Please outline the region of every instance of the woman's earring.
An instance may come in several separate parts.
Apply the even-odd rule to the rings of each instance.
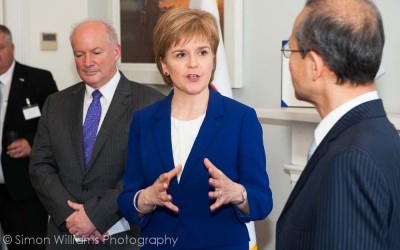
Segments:
[[[169,73],[168,72],[164,72],[165,77],[166,76],[169,76]]]

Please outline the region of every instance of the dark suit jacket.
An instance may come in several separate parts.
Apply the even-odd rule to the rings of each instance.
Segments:
[[[36,195],[31,185],[28,172],[29,164],[29,158],[13,159],[6,154],[7,150],[7,133],[10,131],[16,131],[20,138],[25,138],[31,146],[37,129],[39,118],[25,120],[22,110],[22,108],[27,106],[26,99],[28,97],[32,105],[37,104],[41,110],[45,101],[47,96],[57,91],[57,87],[51,73],[45,70],[30,67],[16,62],[12,78],[11,86],[8,99],[8,103],[4,122],[2,142],[2,149],[1,156],[2,166],[8,192],[13,199],[18,201],[30,199]]]
[[[400,140],[397,131],[387,118],[381,100],[375,100],[360,105],[354,108],[346,114],[337,122],[318,147],[308,163],[298,182],[294,188],[277,223],[276,250],[311,250],[315,249],[328,250],[332,249],[339,250],[349,249],[354,250],[400,250]]]
[[[88,217],[100,232],[105,232],[122,217],[116,203],[117,198],[122,188],[122,178],[125,166],[126,150],[128,139],[129,124],[135,111],[151,104],[163,97],[161,93],[147,86],[129,81],[122,74],[106,116],[98,133],[89,164],[85,170],[82,141],[83,107],[85,84],[82,82],[72,86],[49,97],[44,106],[31,156],[30,173],[32,183],[37,192],[39,197],[51,216],[51,222],[48,226],[56,225],[59,229],[73,210],[66,205],[68,200],[83,204]],[[48,230],[54,232],[54,227]],[[59,232],[60,234],[68,232]]]
[[[124,177],[124,189],[118,201],[122,212],[127,220],[135,223],[142,227],[142,237],[169,237],[178,239],[177,246],[186,249],[194,248],[203,249],[238,249],[237,245],[241,245],[248,249],[249,238],[245,222],[263,219],[269,214],[272,208],[272,197],[268,177],[266,173],[266,163],[261,126],[254,110],[231,99],[222,96],[210,88],[210,98],[205,118],[186,163],[179,183],[174,178],[167,192],[173,196],[173,203],[179,207],[179,214],[174,213],[164,207],[159,207],[152,213],[138,220],[138,213],[132,205],[134,195],[137,191],[153,184],[159,175],[174,168],[171,140],[171,103],[173,92],[165,99],[143,110],[136,112],[130,130],[126,171]],[[206,157],[232,180],[242,184],[247,190],[250,212],[250,216],[245,216],[233,205],[227,205],[212,214],[209,207],[214,201],[207,196],[211,188],[208,182],[210,176],[202,161]],[[147,244],[142,249],[150,249],[155,246]]]

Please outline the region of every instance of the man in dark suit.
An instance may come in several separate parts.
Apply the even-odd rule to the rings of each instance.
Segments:
[[[46,237],[46,232],[48,215],[36,195],[31,184],[28,171],[29,165],[29,158],[40,115],[40,111],[48,95],[57,91],[57,87],[51,73],[47,71],[23,65],[14,60],[14,46],[10,30],[5,25],[0,25],[0,118],[1,144],[0,191],[0,223],[4,230],[5,234],[11,236],[12,243],[8,246],[9,250],[16,249],[44,249],[44,245],[40,244],[34,245],[35,241],[28,244],[23,244],[23,237]]]
[[[78,25],[73,31],[70,38],[77,71],[83,81],[49,97],[44,106],[31,156],[30,172],[32,183],[50,216],[48,235],[51,241],[47,249],[132,249],[138,238],[138,229],[128,225],[119,212],[116,201],[122,187],[122,177],[124,172],[129,126],[134,112],[162,98],[162,94],[151,88],[128,80],[124,75],[117,70],[117,62],[122,54],[115,30],[108,24],[97,21],[87,21]],[[91,153],[87,153],[89,141],[86,124],[92,124],[93,120],[97,122],[94,133],[96,135]]]
[[[397,131],[387,118],[382,102],[377,93],[374,80],[380,66],[385,38],[381,16],[375,5],[369,0],[308,0],[305,7],[296,20],[289,42],[289,47],[283,48],[283,53],[290,58],[290,69],[297,98],[314,104],[322,119],[314,133],[315,149],[285,206],[277,223],[276,240],[276,250],[314,249],[323,250],[390,250],[400,249],[400,141]]]

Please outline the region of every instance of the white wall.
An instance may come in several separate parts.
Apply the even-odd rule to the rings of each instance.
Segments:
[[[244,2],[244,89],[234,90],[234,95],[236,99],[241,100],[253,106],[262,108],[273,107],[279,107],[280,103],[280,40],[287,38],[291,33],[292,26],[295,18],[302,7],[305,1],[292,1],[288,0],[276,1],[253,0]],[[398,100],[400,72],[397,67],[400,63],[400,17],[398,13],[400,9],[400,1],[392,0],[375,1],[383,16],[386,35],[386,41],[383,60],[383,65],[387,73],[377,80],[378,89],[388,111],[393,112],[400,112],[400,105]]]
[[[88,6],[86,1],[80,0],[65,0],[61,1],[43,0],[36,0],[34,1],[27,1],[28,7],[28,30],[29,38],[27,42],[29,47],[26,55],[26,59],[23,63],[37,67],[47,69],[51,71],[55,79],[59,89],[63,89],[71,85],[80,81],[75,69],[72,51],[69,40],[69,36],[74,25],[83,20],[88,18]],[[40,36],[41,32],[57,32],[58,46],[57,51],[40,51]]]
[[[378,79],[377,83],[379,93],[383,100],[385,107],[388,112],[395,112],[400,113],[399,91],[400,89],[400,72],[399,68],[400,62],[400,17],[399,13],[400,7],[400,1],[394,0],[375,0],[376,4],[380,10],[382,15],[386,36],[386,40],[384,54],[382,64],[386,71],[385,75]]]
[[[304,1],[283,0],[279,1],[249,0],[244,2],[244,60],[243,64],[244,82],[244,87],[233,91],[234,98],[253,107],[262,108],[280,107],[280,43],[290,35],[293,23],[295,18],[302,8]],[[29,38],[27,42],[28,52],[25,63],[51,70],[60,89],[64,88],[79,81],[74,68],[73,59],[69,41],[69,35],[73,24],[88,18],[100,18],[110,20],[109,0],[37,0],[28,2],[28,26]],[[259,249],[274,249],[275,227],[276,222],[291,189],[288,175],[283,172],[283,164],[291,163],[291,133],[289,124],[272,121],[268,121],[263,124],[264,137],[267,159],[267,169],[270,179],[274,200],[274,209],[268,218],[256,224],[258,243]],[[381,0],[376,2],[383,15],[387,39],[383,61],[383,65],[387,73],[378,80],[378,88],[388,112],[400,112],[400,105],[398,98],[400,91],[400,72],[398,68],[400,64],[400,15],[398,15],[400,4],[399,0]],[[39,32],[57,32],[59,49],[54,52],[44,52],[39,50]],[[162,88],[165,93],[167,88]]]

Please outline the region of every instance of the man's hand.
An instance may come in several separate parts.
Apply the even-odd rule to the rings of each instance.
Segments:
[[[87,238],[91,239],[96,238],[101,241],[104,241],[104,237],[96,228],[87,215],[82,204],[77,203],[67,200],[68,206],[75,210],[66,220],[66,226],[71,234],[75,235],[76,237]]]
[[[26,139],[21,138],[14,141],[7,147],[7,155],[8,155],[12,158],[16,158],[14,159],[27,157],[30,155],[31,151],[31,147],[29,143]]]

